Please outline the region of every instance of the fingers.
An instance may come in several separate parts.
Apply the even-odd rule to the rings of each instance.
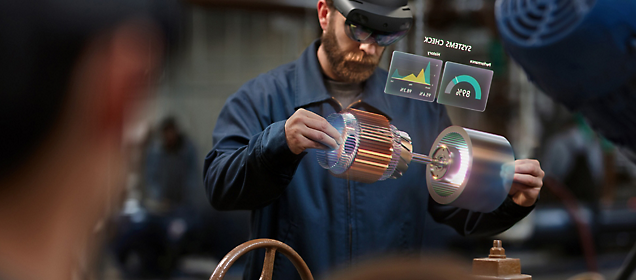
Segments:
[[[509,193],[513,196],[514,202],[522,206],[530,206],[534,204],[543,185],[543,178],[545,174],[543,170],[541,169],[540,164],[537,160],[523,159],[515,161],[515,173],[513,179],[513,183]]]
[[[527,188],[541,188],[543,184],[542,178],[537,177],[532,175],[516,173],[517,174],[514,174],[513,182],[519,183],[523,185]]]
[[[286,136],[288,144],[293,151],[298,154],[306,149],[311,148],[328,148],[324,146],[329,146],[332,150],[338,148],[336,141],[325,133],[308,127],[302,123],[298,123],[292,124],[286,127]]]
[[[333,149],[330,147],[315,141],[302,135],[299,135],[295,140],[295,145],[299,147],[302,147],[303,150],[311,148],[318,149],[328,150]]]
[[[517,204],[522,206],[527,207],[531,206],[535,204],[540,190],[538,189],[530,189],[526,186],[518,183],[513,183],[510,193],[512,196],[513,201]]]
[[[515,161],[515,173],[532,175],[536,177],[543,178],[545,174],[545,172],[541,169],[539,161],[535,160],[527,159],[521,159],[523,160],[519,160]]]
[[[333,138],[324,132],[319,130],[314,129],[308,126],[303,126],[305,127],[300,127],[299,130],[302,135],[310,140],[318,142],[333,149],[337,149],[339,145],[334,138]]]
[[[540,189],[535,187],[532,187],[526,184],[518,182],[513,182],[511,188],[509,192],[511,195],[515,194],[519,192],[530,193],[536,193],[540,192]]]
[[[312,112],[303,109],[299,109],[285,122],[285,132],[288,146],[293,153],[298,154],[308,148],[329,149],[337,149],[342,140],[339,132],[322,117]]]
[[[303,109],[299,109],[300,113],[308,117],[308,120],[306,121],[306,125],[315,129],[326,133],[335,140],[339,145],[341,142],[341,135],[326,119],[319,115],[307,110]]]
[[[340,133],[330,124],[324,119],[309,119],[305,120],[305,124],[307,127],[315,130],[321,132],[333,140],[338,146],[342,142]],[[315,139],[323,144],[324,142],[319,139]]]

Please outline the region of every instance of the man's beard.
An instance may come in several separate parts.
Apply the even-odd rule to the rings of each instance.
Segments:
[[[349,83],[359,83],[367,80],[373,73],[378,64],[381,54],[376,57],[367,54],[363,51],[344,51],[340,50],[337,40],[335,36],[335,31],[332,23],[329,29],[322,36],[321,40],[331,67],[332,72],[338,80]]]

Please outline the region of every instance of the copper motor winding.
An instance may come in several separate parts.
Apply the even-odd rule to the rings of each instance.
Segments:
[[[408,134],[399,130],[389,123],[388,119],[381,115],[355,109],[351,109],[343,113],[330,115],[327,120],[343,135],[343,143],[338,149],[328,152],[319,152],[318,155],[321,166],[331,171],[335,176],[365,183],[371,183],[392,178],[399,178],[406,170],[411,159],[412,144]]]

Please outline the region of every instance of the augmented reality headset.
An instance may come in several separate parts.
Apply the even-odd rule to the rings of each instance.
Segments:
[[[375,42],[383,46],[390,45],[405,36],[410,29],[413,23],[413,17],[409,7],[407,0],[368,0],[364,1],[356,0],[334,0],[334,7],[346,18],[347,34],[354,40],[365,43]]]

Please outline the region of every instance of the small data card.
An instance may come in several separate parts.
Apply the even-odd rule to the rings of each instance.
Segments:
[[[394,51],[392,58],[388,77],[385,88],[385,93],[425,101],[434,102],[436,94],[443,61],[439,60],[398,51]]]
[[[451,62],[445,62],[444,73],[440,84],[437,102],[443,104],[482,112],[485,110],[494,71]]]

